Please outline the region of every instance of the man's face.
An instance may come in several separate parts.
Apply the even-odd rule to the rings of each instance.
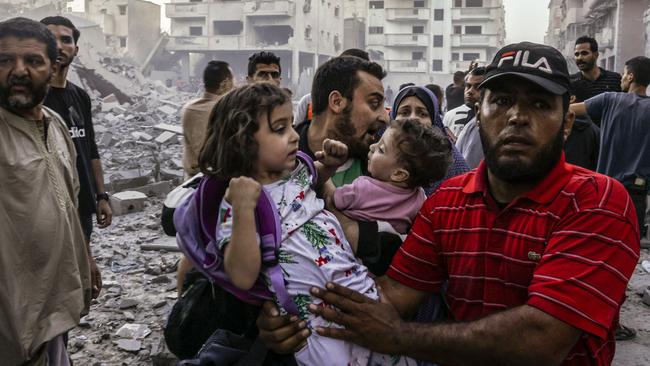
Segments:
[[[249,83],[262,82],[271,82],[280,87],[281,78],[280,67],[276,64],[256,64],[256,68],[255,72],[252,76],[248,76],[247,79]]]
[[[500,79],[498,84],[493,83],[487,86],[478,112],[479,130],[488,171],[501,180],[512,184],[535,183],[544,178],[557,162],[561,155],[564,141],[571,129],[573,122],[573,115],[565,116],[563,110],[562,97],[548,92],[533,83],[518,77],[506,76]]]
[[[48,85],[54,69],[54,65],[48,57],[45,44],[35,39],[19,39],[12,36],[0,38],[0,105],[4,106],[13,111],[22,111],[32,109],[42,102],[48,90]]]
[[[384,89],[381,80],[370,74],[363,71],[358,72],[359,83],[354,91],[352,100],[349,100],[347,105],[335,126],[335,131],[330,131],[334,138],[338,139],[347,145],[352,157],[361,158],[366,158],[370,144],[374,143],[378,132],[381,128],[385,127],[388,121],[388,115],[384,105]]]
[[[629,73],[627,66],[624,66],[624,71],[622,76],[620,85],[623,92],[628,92],[630,88],[631,83],[633,80],[633,75]]]
[[[592,52],[591,48],[589,43],[581,43],[575,45],[575,49],[574,53],[576,64],[581,71],[588,71],[592,69],[596,66],[596,62],[598,57],[598,52]]]
[[[464,100],[466,104],[473,106],[479,101],[480,95],[480,91],[478,87],[484,80],[484,76],[478,76],[469,74],[466,78],[464,90]]]
[[[59,66],[64,68],[69,66],[72,62],[78,51],[78,48],[75,43],[73,35],[73,30],[61,25],[47,25],[47,27],[54,35],[57,41],[58,57]]]

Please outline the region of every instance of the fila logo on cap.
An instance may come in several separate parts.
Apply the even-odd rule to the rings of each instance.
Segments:
[[[551,74],[553,73],[547,60],[545,57],[542,57],[534,63],[529,63],[530,50],[523,51],[513,51],[507,52],[501,55],[501,58],[497,66],[497,67],[501,67],[504,62],[514,60],[512,64],[513,67],[519,67],[517,66],[532,68]]]

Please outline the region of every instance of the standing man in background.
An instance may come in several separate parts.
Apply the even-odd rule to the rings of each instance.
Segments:
[[[104,186],[104,179],[102,166],[96,143],[92,119],[90,98],[85,91],[67,79],[70,66],[78,52],[77,43],[81,33],[68,18],[60,16],[42,18],[41,23],[47,26],[56,39],[58,52],[58,66],[50,82],[50,87],[43,104],[58,113],[66,123],[77,152],[76,166],[80,185],[78,200],[78,206],[79,216],[86,240],[91,271],[92,287],[92,298],[98,297],[102,287],[101,274],[91,254],[90,244],[93,227],[92,215],[96,214],[98,228],[108,227],[112,221],[112,212],[109,202],[109,197]]]

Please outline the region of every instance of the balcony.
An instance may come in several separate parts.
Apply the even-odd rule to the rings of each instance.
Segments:
[[[469,70],[470,64],[474,61],[451,61],[450,64],[450,71],[454,72],[455,71],[465,71]],[[483,60],[478,60],[478,63],[482,66],[486,66],[487,62]]]
[[[169,3],[165,4],[165,13],[168,18],[195,18],[206,17],[208,14],[208,4],[197,3],[193,2],[189,3]]]
[[[430,19],[430,9],[420,8],[386,8],[386,19],[390,21],[426,21]]]
[[[561,28],[567,28],[573,24],[585,22],[585,18],[583,12],[583,8],[568,8],[563,19],[562,18]]]
[[[425,34],[386,34],[386,38],[385,45],[389,47],[425,47],[429,46],[429,35]]]
[[[166,47],[167,51],[201,51],[224,50],[238,50],[246,47],[242,36],[236,35],[218,35],[216,36],[173,36],[169,37],[169,41]]]
[[[451,47],[490,47],[495,48],[500,47],[498,35],[494,34],[454,34],[451,38],[452,42]]]
[[[251,17],[254,16],[285,16],[289,17],[295,15],[295,4],[293,1],[283,0],[269,0],[267,1],[247,1],[244,3],[243,10],[244,15]]]
[[[428,64],[426,61],[418,60],[396,61],[391,60],[387,61],[388,67],[388,72],[403,72],[426,73],[428,70]]]
[[[500,18],[501,7],[475,7],[465,8],[467,7],[458,8],[455,7],[451,9],[452,21],[469,20],[495,20]]]
[[[606,48],[613,47],[614,44],[613,39],[613,30],[610,26],[605,28],[601,29],[601,31],[595,34],[595,38],[600,48]]]

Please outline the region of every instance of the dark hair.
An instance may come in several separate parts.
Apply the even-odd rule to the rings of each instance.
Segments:
[[[439,103],[443,100],[444,96],[443,91],[439,85],[435,84],[428,84],[424,86],[426,88],[432,92],[436,97],[438,99]]]
[[[397,133],[395,141],[395,146],[398,151],[398,163],[404,167],[409,173],[409,178],[407,182],[408,187],[412,188],[417,187],[427,187],[440,180],[446,175],[449,168],[452,163],[452,145],[448,138],[438,128],[422,125],[417,119],[407,119],[400,122],[393,120],[390,125],[391,128],[395,128]]]
[[[353,56],[358,57],[367,61],[370,61],[369,55],[366,51],[359,49],[355,48],[351,48],[344,51],[339,55],[342,56]]]
[[[385,72],[379,64],[356,57],[352,56],[339,56],[329,60],[319,67],[313,79],[311,95],[312,97],[312,107],[313,115],[319,115],[327,109],[329,96],[332,91],[339,91],[343,97],[352,100],[354,91],[357,87],[360,80],[358,74],[359,71],[367,72],[381,80],[386,76]]]
[[[280,73],[281,71],[280,58],[273,53],[266,51],[255,53],[249,57],[248,68],[248,76],[251,77],[255,74],[257,64],[267,64],[269,65],[276,64]]]
[[[15,37],[21,40],[28,39],[34,39],[45,44],[47,55],[51,62],[56,62],[58,55],[57,42],[52,32],[43,24],[27,18],[17,17],[0,22],[0,39],[11,37]]]
[[[635,83],[640,85],[646,87],[650,84],[650,58],[642,56],[638,56],[631,59],[625,62],[625,66],[627,67],[627,72],[633,74]]]
[[[486,73],[486,68],[481,66],[478,66],[469,71],[469,75],[474,76],[484,76]]]
[[[72,30],[75,44],[76,45],[80,36],[80,32],[68,18],[61,16],[50,16],[42,19],[40,22],[45,25],[56,25],[63,26]]]
[[[239,176],[249,176],[254,173],[255,164],[257,160],[258,144],[253,135],[259,130],[259,118],[265,116],[269,125],[273,109],[290,101],[282,89],[270,83],[254,83],[233,90],[222,97],[217,103],[210,115],[206,139],[199,155],[199,168],[204,174],[226,180]]]
[[[219,88],[224,81],[233,78],[231,71],[227,62],[223,61],[211,60],[207,65],[204,70],[203,77],[203,81],[206,89],[215,90]]]
[[[453,82],[455,83],[459,83],[463,81],[464,81],[465,75],[466,75],[465,72],[461,71],[455,71],[453,75]]]
[[[593,38],[588,36],[582,36],[576,39],[575,45],[586,43],[590,43],[590,50],[593,52],[598,52],[598,45],[597,41]]]

